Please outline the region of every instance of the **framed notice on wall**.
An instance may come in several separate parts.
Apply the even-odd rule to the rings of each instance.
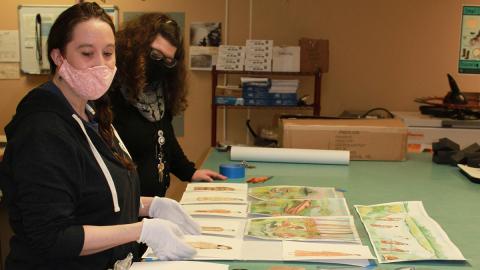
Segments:
[[[56,19],[63,11],[67,9],[71,5],[20,5],[18,7],[20,52],[20,67],[21,71],[27,74],[48,74],[50,69],[47,52],[47,40],[50,29]],[[118,8],[114,6],[103,6],[106,13],[110,15],[116,27],[118,28]]]
[[[480,74],[480,6],[463,6],[462,11],[461,34],[460,41],[459,64],[459,73],[467,73]]]

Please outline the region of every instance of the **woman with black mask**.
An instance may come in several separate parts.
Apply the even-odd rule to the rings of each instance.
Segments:
[[[114,118],[113,124],[118,131],[131,155],[137,167],[140,178],[142,196],[164,196],[170,184],[170,172],[183,181],[211,181],[215,179],[226,179],[226,177],[210,170],[196,169],[193,163],[188,160],[181,148],[175,136],[172,124],[172,117],[184,111],[187,106],[185,80],[184,50],[180,28],[174,20],[162,13],[149,13],[138,17],[126,23],[123,29],[116,33],[117,74],[110,93]]]

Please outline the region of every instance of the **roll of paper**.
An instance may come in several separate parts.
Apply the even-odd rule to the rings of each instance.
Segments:
[[[275,162],[300,163],[326,164],[345,165],[349,165],[350,156],[350,152],[341,150],[320,150],[306,149],[284,148],[272,148],[250,147],[231,146],[230,159],[239,161],[243,160],[248,161]]]

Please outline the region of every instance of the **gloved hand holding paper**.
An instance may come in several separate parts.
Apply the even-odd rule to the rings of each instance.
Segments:
[[[149,216],[155,218],[159,218],[163,219],[168,220],[178,225],[182,231],[186,234],[190,234],[195,235],[201,234],[201,228],[182,207],[177,201],[168,198],[160,197],[155,196],[150,206],[149,211]]]
[[[191,258],[196,254],[196,250],[182,240],[183,233],[177,225],[170,221],[156,218],[152,219],[143,219],[142,231],[138,242],[147,244],[155,253],[158,259],[163,260],[178,260]]]

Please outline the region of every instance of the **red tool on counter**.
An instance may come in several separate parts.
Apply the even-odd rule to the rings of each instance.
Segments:
[[[274,176],[260,176],[258,177],[254,177],[250,178],[245,182],[250,183],[262,183],[267,181],[273,177]]]

